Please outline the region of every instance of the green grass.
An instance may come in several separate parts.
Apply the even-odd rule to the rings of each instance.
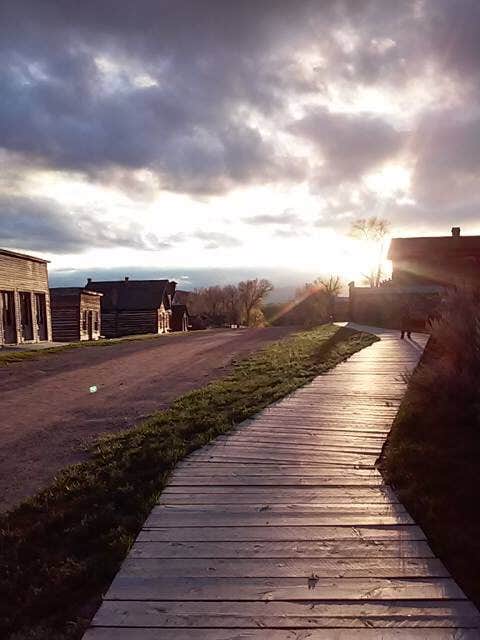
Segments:
[[[28,360],[37,359],[75,349],[95,347],[107,347],[125,343],[166,338],[169,336],[187,336],[192,334],[189,332],[174,332],[165,334],[148,334],[127,336],[118,338],[102,339],[91,341],[80,341],[42,349],[35,350],[35,349],[22,351],[18,350],[0,350],[0,367],[9,365]],[[24,346],[28,349],[28,344]]]
[[[100,440],[93,449],[89,461],[66,469],[50,487],[0,520],[0,592],[0,635],[23,640],[79,638],[99,604],[101,594],[105,591],[177,462],[189,453],[340,362],[352,354],[375,341],[376,337],[325,324],[314,330],[294,334],[235,364],[229,376],[185,395],[176,400],[169,409],[156,414],[139,426]]]
[[[480,607],[480,485],[479,481],[480,457],[480,392],[478,376],[472,376],[470,366],[463,368],[456,365],[469,359],[457,344],[454,349],[456,364],[446,354],[452,347],[452,340],[447,343],[431,342],[420,366],[411,378],[407,392],[388,439],[381,462],[381,469],[386,481],[393,485],[400,500],[424,531],[434,552],[444,563],[467,595]],[[472,340],[469,344],[470,356],[475,349]],[[457,310],[456,333],[458,338],[459,331]]]

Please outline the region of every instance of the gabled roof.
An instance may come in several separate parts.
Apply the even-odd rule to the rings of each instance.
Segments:
[[[175,291],[174,300],[174,304],[177,305],[183,304],[184,305],[188,303],[188,300],[190,293],[189,291],[177,290]]]
[[[29,255],[12,251],[5,249],[0,249],[0,254],[8,256],[27,260],[45,264],[49,263],[50,261],[34,256]]]
[[[162,303],[169,309],[169,302],[167,294],[169,291],[169,280],[123,280],[121,281],[89,281],[86,286],[86,290],[91,290],[99,292],[103,294],[102,303],[102,310],[106,311],[111,310],[151,310],[158,309]]]
[[[83,287],[54,287],[49,289],[52,296],[65,296],[79,294],[83,294],[101,297],[103,294],[99,292],[93,290],[89,290]]]
[[[391,240],[390,246],[388,254],[388,259],[393,260],[403,259],[411,257],[427,257],[462,256],[464,257],[469,256],[480,255],[480,236],[446,236],[442,237],[425,237],[395,238]]]

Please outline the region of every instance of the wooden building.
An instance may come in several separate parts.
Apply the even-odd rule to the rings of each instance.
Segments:
[[[109,338],[129,335],[155,333],[165,333],[171,330],[172,301],[175,293],[176,283],[166,280],[131,280],[127,277],[122,281],[93,281],[89,278],[86,286],[87,290],[102,293],[101,308],[102,335]]]
[[[0,248],[0,345],[31,343],[51,340],[50,300],[49,295],[47,261],[39,258],[6,250]]]
[[[91,340],[98,340],[101,335],[101,302],[102,294],[98,292],[89,290],[79,287],[63,287],[50,289],[52,328],[53,341],[68,342]]]
[[[385,327],[398,328],[405,309],[408,308],[414,328],[419,330],[428,329],[428,319],[435,315],[448,288],[469,286],[480,287],[480,236],[461,236],[460,227],[453,227],[450,236],[393,238],[391,242],[388,257],[392,262],[392,278],[375,288],[365,287],[356,287],[354,283],[350,283],[350,320],[357,322]]]
[[[388,257],[392,262],[392,285],[397,286],[460,286],[469,285],[480,286],[480,236],[462,236],[459,227],[453,227],[450,236],[397,238],[392,239],[389,250]]]
[[[171,326],[171,330],[175,332],[183,332],[188,331],[189,325],[189,316],[187,306],[184,304],[173,304],[172,309]]]

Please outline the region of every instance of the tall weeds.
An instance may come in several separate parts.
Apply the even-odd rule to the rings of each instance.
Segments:
[[[415,394],[420,393],[424,398],[439,403],[453,403],[463,406],[479,397],[480,391],[480,289],[459,289],[449,293],[442,303],[437,319],[432,320],[430,324],[432,344],[428,356],[410,382],[412,390]]]

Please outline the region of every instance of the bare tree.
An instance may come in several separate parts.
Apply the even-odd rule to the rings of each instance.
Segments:
[[[330,320],[334,320],[335,310],[335,302],[343,287],[340,276],[331,274],[326,276],[322,276],[318,278],[314,282],[323,293],[326,298],[327,304],[327,312]]]
[[[376,252],[377,254],[376,263],[369,274],[364,274],[365,281],[372,287],[379,287],[383,276],[382,261],[385,245],[385,240],[390,231],[391,223],[385,219],[374,216],[369,218],[361,218],[352,223],[350,231],[351,236],[376,245]]]
[[[238,324],[239,320],[240,311],[240,307],[239,292],[238,287],[234,285],[226,285],[222,290],[223,294],[224,304],[225,310],[230,323],[231,324]]]
[[[239,298],[240,303],[245,313],[245,321],[248,327],[251,324],[254,310],[258,309],[261,303],[269,292],[273,290],[273,285],[266,279],[254,279],[240,282],[238,286]]]

